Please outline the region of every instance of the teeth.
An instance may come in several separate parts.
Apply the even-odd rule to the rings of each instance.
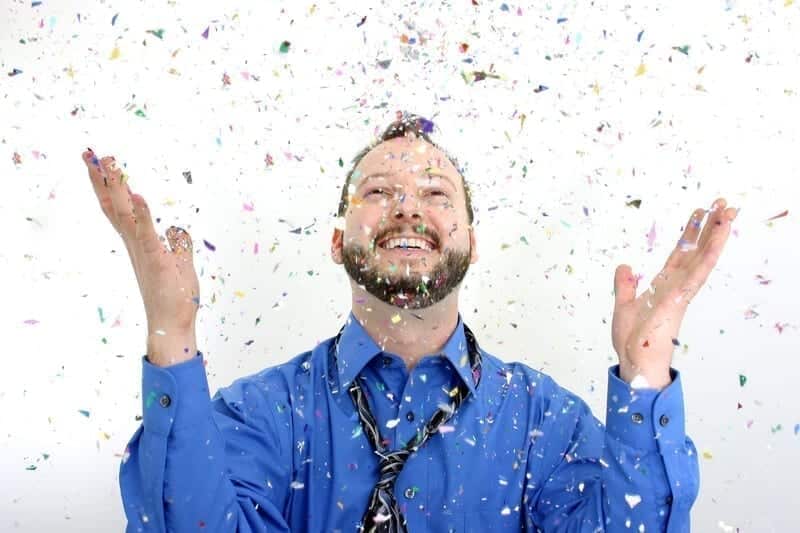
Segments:
[[[421,239],[414,239],[400,238],[398,239],[390,239],[381,246],[386,249],[392,249],[397,247],[416,248],[422,249],[430,252],[432,248],[428,242]]]

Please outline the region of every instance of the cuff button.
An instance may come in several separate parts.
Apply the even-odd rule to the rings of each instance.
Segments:
[[[160,397],[159,402],[162,407],[169,407],[171,403],[171,398],[167,395],[165,394]]]
[[[644,418],[642,414],[637,412],[632,414],[631,418],[634,423],[640,424],[643,422]]]
[[[659,422],[662,427],[666,427],[667,426],[669,422],[669,418],[665,415],[662,415],[659,420]]]

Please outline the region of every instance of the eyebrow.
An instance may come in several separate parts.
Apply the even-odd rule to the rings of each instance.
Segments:
[[[359,189],[366,184],[367,181],[374,178],[386,177],[392,174],[382,172],[378,172],[366,176],[362,178],[358,187]],[[452,188],[457,192],[457,188],[452,180],[447,175],[436,172],[426,172],[426,176],[434,176],[442,178],[449,182]]]

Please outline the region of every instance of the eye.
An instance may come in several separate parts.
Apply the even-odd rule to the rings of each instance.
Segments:
[[[380,188],[375,188],[377,189],[373,189],[368,192],[367,195],[368,196],[372,195],[374,192],[378,192],[383,193],[384,191],[384,189]]]

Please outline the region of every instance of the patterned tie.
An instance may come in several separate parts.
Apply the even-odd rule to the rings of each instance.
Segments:
[[[363,516],[359,531],[366,533],[407,533],[407,520],[399,509],[394,494],[395,482],[410,455],[418,450],[439,427],[451,418],[469,392],[466,385],[460,380],[452,403],[446,407],[440,407],[430,420],[417,435],[409,440],[401,450],[387,451],[383,445],[376,421],[370,410],[367,399],[356,378],[352,382],[349,388],[349,392],[358,413],[363,431],[376,453],[381,458],[379,464],[380,470],[379,479],[372,491],[367,509]],[[477,386],[481,373],[481,356],[474,336],[468,327],[464,325],[468,346],[473,378]]]

